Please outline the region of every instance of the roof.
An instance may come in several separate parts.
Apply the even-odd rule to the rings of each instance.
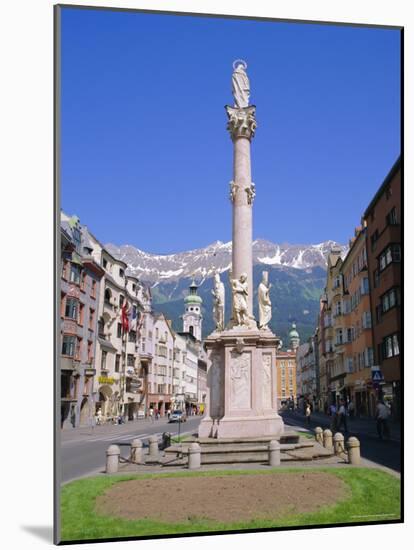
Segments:
[[[392,179],[401,168],[401,158],[400,155],[387,175],[385,179],[371,201],[364,213],[362,217],[366,218],[370,212],[374,207],[382,195],[385,189]]]

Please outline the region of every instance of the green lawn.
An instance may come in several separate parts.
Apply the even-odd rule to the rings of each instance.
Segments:
[[[249,529],[272,528],[304,525],[396,520],[400,519],[400,480],[382,470],[349,467],[349,468],[276,469],[262,470],[239,470],[190,472],[186,471],[174,473],[95,477],[78,480],[63,486],[61,493],[61,509],[62,541],[76,541],[92,539],[159,535]],[[273,520],[253,519],[249,522],[237,523],[220,523],[205,519],[193,518],[179,524],[163,523],[158,521],[140,520],[133,521],[106,516],[98,516],[95,511],[95,499],[116,483],[134,479],[146,479],[156,477],[185,476],[250,475],[269,473],[286,473],[299,474],[310,471],[328,472],[342,479],[351,488],[350,497],[333,506],[322,508],[316,512],[305,514],[286,515],[281,519]]]

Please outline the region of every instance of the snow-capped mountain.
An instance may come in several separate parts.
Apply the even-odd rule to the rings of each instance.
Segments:
[[[129,273],[151,284],[177,281],[183,278],[194,276],[199,282],[212,276],[215,271],[223,272],[228,270],[231,266],[231,257],[232,247],[231,242],[225,243],[218,241],[204,248],[174,254],[162,255],[147,253],[131,245],[118,246],[108,243],[106,247],[110,253],[127,264]],[[328,254],[333,247],[339,247],[344,256],[348,248],[333,241],[326,241],[322,243],[306,245],[276,244],[269,241],[259,239],[253,242],[253,265],[293,268],[305,270],[318,266],[326,270]]]

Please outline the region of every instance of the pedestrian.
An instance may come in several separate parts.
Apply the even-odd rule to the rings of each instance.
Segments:
[[[388,440],[390,435],[389,432],[388,419],[390,415],[389,409],[380,398],[376,408],[376,413],[375,417],[378,436],[381,441],[384,437]]]
[[[310,426],[311,420],[311,407],[310,403],[307,403],[305,408],[305,412],[306,422],[308,426]]]
[[[74,406],[71,410],[71,414],[70,419],[72,426],[74,429],[76,426],[76,416],[75,409]]]
[[[346,411],[345,402],[342,398],[340,401],[340,405],[338,411],[337,418],[338,420],[337,425],[337,429],[339,431],[343,425],[344,429],[344,432],[348,432],[347,426],[346,415]]]
[[[352,418],[354,417],[354,405],[352,400],[351,399],[348,405],[348,409],[349,417]]]
[[[97,414],[96,421],[97,425],[101,425],[102,423],[102,410],[100,407],[97,412]]]
[[[154,420],[154,410],[151,406],[149,410],[149,416],[152,423]]]
[[[333,433],[336,433],[337,429],[338,420],[337,415],[337,408],[335,403],[332,403],[329,408],[331,418],[330,429]]]
[[[171,412],[169,408],[167,411],[167,415],[168,421],[170,418],[170,416]]]

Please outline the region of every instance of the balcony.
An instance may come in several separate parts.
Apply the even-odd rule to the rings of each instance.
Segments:
[[[78,367],[79,363],[80,362],[76,360],[72,357],[61,356],[60,361],[60,366],[61,370],[64,370],[73,371]]]

